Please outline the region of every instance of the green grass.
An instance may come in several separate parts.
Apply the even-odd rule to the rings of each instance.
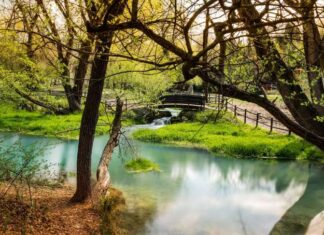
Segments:
[[[79,134],[79,129],[81,118],[81,113],[78,113],[66,115],[62,115],[46,114],[39,111],[35,111],[31,112],[17,109],[13,106],[8,104],[0,104],[0,132],[14,132],[23,134],[34,135],[38,135],[61,138],[68,139],[77,139]],[[101,135],[109,133],[109,123],[111,123],[113,119],[113,114],[109,114],[108,117],[105,115],[99,117],[98,125],[96,129],[96,135]],[[127,126],[132,124],[132,120],[126,119],[128,120],[123,121],[123,125]]]
[[[160,172],[160,167],[155,163],[147,159],[143,158],[136,158],[126,162],[125,167],[129,172],[136,173],[140,173],[144,172],[155,171]]]
[[[324,159],[324,153],[301,139],[297,137],[277,134],[269,134],[265,131],[258,128],[254,128],[240,123],[234,123],[225,120],[221,120],[216,123],[207,123],[202,128],[202,123],[198,122],[174,124],[155,130],[143,129],[138,131],[133,134],[134,138],[142,141],[159,143],[174,144],[182,146],[186,146],[203,148],[208,150],[212,153],[245,158],[265,158],[288,159],[301,159],[320,160]]]

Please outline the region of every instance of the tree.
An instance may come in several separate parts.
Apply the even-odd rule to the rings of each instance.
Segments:
[[[299,8],[304,9],[302,16],[294,14],[288,8],[291,6],[274,4],[269,0],[255,2],[250,0],[234,1],[229,5],[224,1],[209,0],[205,2],[192,2],[192,4],[179,2],[166,4],[158,18],[150,21],[139,14],[133,16],[131,20],[114,26],[104,25],[90,30],[94,32],[104,31],[108,29],[120,29],[133,28],[139,30],[161,47],[171,53],[173,62],[182,65],[184,82],[192,79],[197,76],[214,87],[221,93],[226,96],[252,102],[264,108],[296,134],[324,150],[324,127],[322,107],[323,97],[321,90],[321,82],[323,78],[323,70],[311,64],[308,54],[314,56],[315,50],[311,48],[317,45],[317,51],[322,51],[318,43],[304,43],[305,53],[301,61],[295,61],[295,67],[285,61],[289,55],[280,54],[276,47],[274,39],[282,30],[286,23],[303,24],[303,30],[304,40],[312,35],[306,31],[307,25],[315,32],[315,25],[316,19],[320,19],[323,13],[315,10],[321,6],[319,2],[313,1],[309,4],[299,3]],[[227,55],[238,53],[247,47],[250,51],[245,60],[235,65],[237,67],[249,65],[250,70],[254,72],[254,76],[250,78],[243,76],[234,79],[228,76],[228,71],[222,72],[224,58],[224,51],[220,51],[221,45],[234,45],[232,51],[225,49]],[[280,94],[293,117],[293,120],[279,108],[273,101],[269,99],[263,88],[265,79],[277,85]],[[310,87],[302,87],[295,71],[299,68],[305,63]],[[207,45],[203,45],[199,38],[203,31],[208,30],[211,35],[210,29],[214,29],[214,34],[208,37],[213,40]],[[211,12],[210,26],[202,27],[201,19],[208,8]],[[312,100],[307,93],[308,88],[316,99]],[[320,42],[316,32],[315,34],[317,39],[308,39],[308,41]],[[319,52],[316,57],[317,64],[323,53]],[[159,33],[159,29],[165,29],[165,24],[169,27],[163,33]],[[207,53],[208,57],[207,62],[202,59]],[[215,58],[219,58],[220,65],[215,62]],[[226,68],[234,65],[224,64]],[[320,20],[316,23],[322,24]]]
[[[82,117],[80,128],[80,131],[77,160],[77,188],[75,193],[71,200],[73,202],[82,202],[89,198],[91,194],[91,157],[95,131],[99,114],[99,107],[100,105],[109,58],[109,54],[114,34],[113,30],[107,30],[107,31],[95,34],[94,36],[96,40],[95,55],[92,64],[91,76],[90,76],[88,92]],[[95,2],[90,1],[88,5],[86,5],[88,17],[89,19],[88,24],[93,26],[105,22],[105,24],[109,24],[117,20],[123,12],[126,5],[126,1],[115,0],[105,6],[104,12]]]
[[[92,51],[92,39],[85,31],[85,27],[81,16],[83,9],[75,7],[74,3],[67,0],[61,1],[54,0],[47,2],[44,0],[36,0],[35,2],[31,0],[15,0],[15,4],[12,5],[12,13],[17,16],[8,20],[7,28],[27,35],[26,41],[22,40],[22,44],[26,45],[27,53],[28,57],[35,62],[40,60],[41,56],[46,58],[49,64],[60,73],[60,82],[63,86],[68,106],[65,110],[58,110],[54,113],[65,113],[81,110],[81,100],[83,93],[83,87],[88,67],[88,61]],[[39,105],[45,103],[32,97],[25,92],[20,91],[18,94],[35,104],[45,108],[51,105]],[[74,78],[72,78],[73,74],[73,63],[77,63],[74,73]],[[52,4],[51,7],[46,7],[47,4]],[[55,20],[57,18],[61,19],[62,21]],[[24,26],[21,28],[20,23]]]
[[[110,136],[108,141],[103,151],[97,170],[97,181],[94,187],[92,194],[97,203],[101,197],[106,197],[109,187],[111,183],[110,177],[109,170],[108,171],[110,160],[111,162],[113,152],[116,146],[118,146],[121,132],[121,121],[123,109],[123,102],[118,97],[116,100],[116,110],[114,119],[111,126]]]

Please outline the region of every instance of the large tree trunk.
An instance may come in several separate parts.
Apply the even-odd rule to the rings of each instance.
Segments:
[[[322,74],[321,61],[321,57],[324,52],[321,47],[321,40],[319,32],[316,24],[314,18],[314,14],[313,9],[309,14],[310,19],[305,20],[303,24],[303,40],[306,63],[307,72],[308,80],[312,98],[318,111],[324,116],[324,106],[320,102],[324,99],[323,94],[324,96],[324,90]]]
[[[284,62],[271,40],[265,27],[258,27],[260,28],[253,27],[253,25],[260,22],[260,17],[258,12],[250,0],[241,0],[241,6],[238,11],[241,18],[245,19],[245,23],[249,28],[248,30],[249,34],[253,39],[255,49],[258,56],[261,60],[265,61],[267,70],[271,73],[272,77],[277,83],[278,89],[286,105],[298,123],[310,131],[320,136],[324,137],[324,124],[317,120],[320,114],[311,101],[310,101],[301,87],[297,82],[292,71]]]
[[[95,49],[95,55],[93,60],[89,85],[85,106],[81,121],[79,141],[77,161],[77,188],[75,193],[71,200],[73,202],[82,202],[89,198],[91,191],[91,157],[96,125],[98,120],[99,112],[99,107],[101,100],[109,57],[110,47],[111,48],[114,31],[109,30],[96,35],[98,36]],[[104,24],[109,24],[110,21],[118,19],[118,16],[122,14],[126,5],[126,1],[122,0],[123,1],[112,1],[111,5],[107,6]],[[89,18],[93,19],[93,23],[97,24],[96,18],[93,18],[92,11]]]
[[[110,176],[108,168],[111,160],[113,152],[116,146],[118,146],[120,136],[121,126],[121,122],[123,102],[117,97],[116,104],[116,111],[114,119],[112,124],[110,133],[110,137],[103,151],[97,170],[97,181],[95,186],[93,190],[92,197],[93,201],[98,202],[99,199],[106,196],[110,185]]]
[[[81,43],[81,44],[78,63],[75,74],[74,79],[74,83],[73,88],[70,83],[70,79],[69,74],[70,74],[67,68],[68,65],[65,65],[66,68],[63,74],[64,80],[65,80],[65,84],[63,84],[65,94],[67,98],[69,109],[72,112],[81,110],[81,102],[83,91],[83,87],[88,67],[88,62],[91,52],[91,44],[89,41],[85,41]]]
[[[88,94],[86,100],[81,122],[80,131],[77,160],[77,188],[75,193],[71,200],[73,202],[81,202],[87,199],[91,193],[91,157],[95,131],[99,115],[99,108],[101,100],[109,57],[108,53],[109,53],[112,42],[113,32],[109,32],[107,33],[102,33],[96,43],[96,52],[92,65],[91,76],[89,82]]]
[[[81,109],[81,105],[78,101],[74,94],[74,91],[71,85],[70,84],[66,84],[64,85],[63,85],[66,98],[67,98],[68,104],[68,108],[70,112],[80,111]]]
[[[324,99],[323,95],[324,93],[323,79],[324,65],[324,58],[323,47],[319,30],[315,20],[315,7],[316,1],[298,1],[284,0],[284,2],[292,8],[299,14],[305,18],[302,23],[303,29],[303,42],[305,57],[308,81],[311,97],[316,108],[323,116],[324,114],[324,105],[319,103]]]

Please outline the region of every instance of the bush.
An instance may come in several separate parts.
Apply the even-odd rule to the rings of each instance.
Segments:
[[[132,160],[126,162],[125,167],[128,171],[135,173],[147,172],[152,171],[160,171],[160,167],[155,163],[147,159],[143,158],[136,158]]]
[[[10,183],[3,194],[6,194],[6,192],[11,186],[15,186],[16,192],[19,193],[19,187],[23,187],[26,186],[30,187],[38,185],[42,185],[52,183],[50,180],[56,178],[50,173],[49,166],[40,156],[44,155],[44,152],[46,144],[37,143],[31,144],[27,146],[23,146],[19,140],[11,144],[6,143],[3,139],[0,142],[0,181]]]

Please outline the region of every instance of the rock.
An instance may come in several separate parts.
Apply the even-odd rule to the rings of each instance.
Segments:
[[[171,117],[171,121],[170,119],[171,124],[178,123],[182,122],[181,118],[178,117],[178,116],[175,116]]]
[[[170,111],[164,110],[152,110],[152,112],[148,113],[145,117],[146,122],[148,123],[152,123],[153,121],[153,120],[162,118],[167,117],[171,117],[172,115]]]
[[[183,110],[179,113],[178,117],[180,120],[184,122],[185,121],[194,121],[195,117],[195,112],[190,110]]]
[[[164,110],[158,110],[145,107],[146,108],[142,108],[134,109],[133,111],[135,120],[140,123],[151,123],[154,121],[152,120],[159,119],[165,117],[171,117],[172,115],[170,111]]]

